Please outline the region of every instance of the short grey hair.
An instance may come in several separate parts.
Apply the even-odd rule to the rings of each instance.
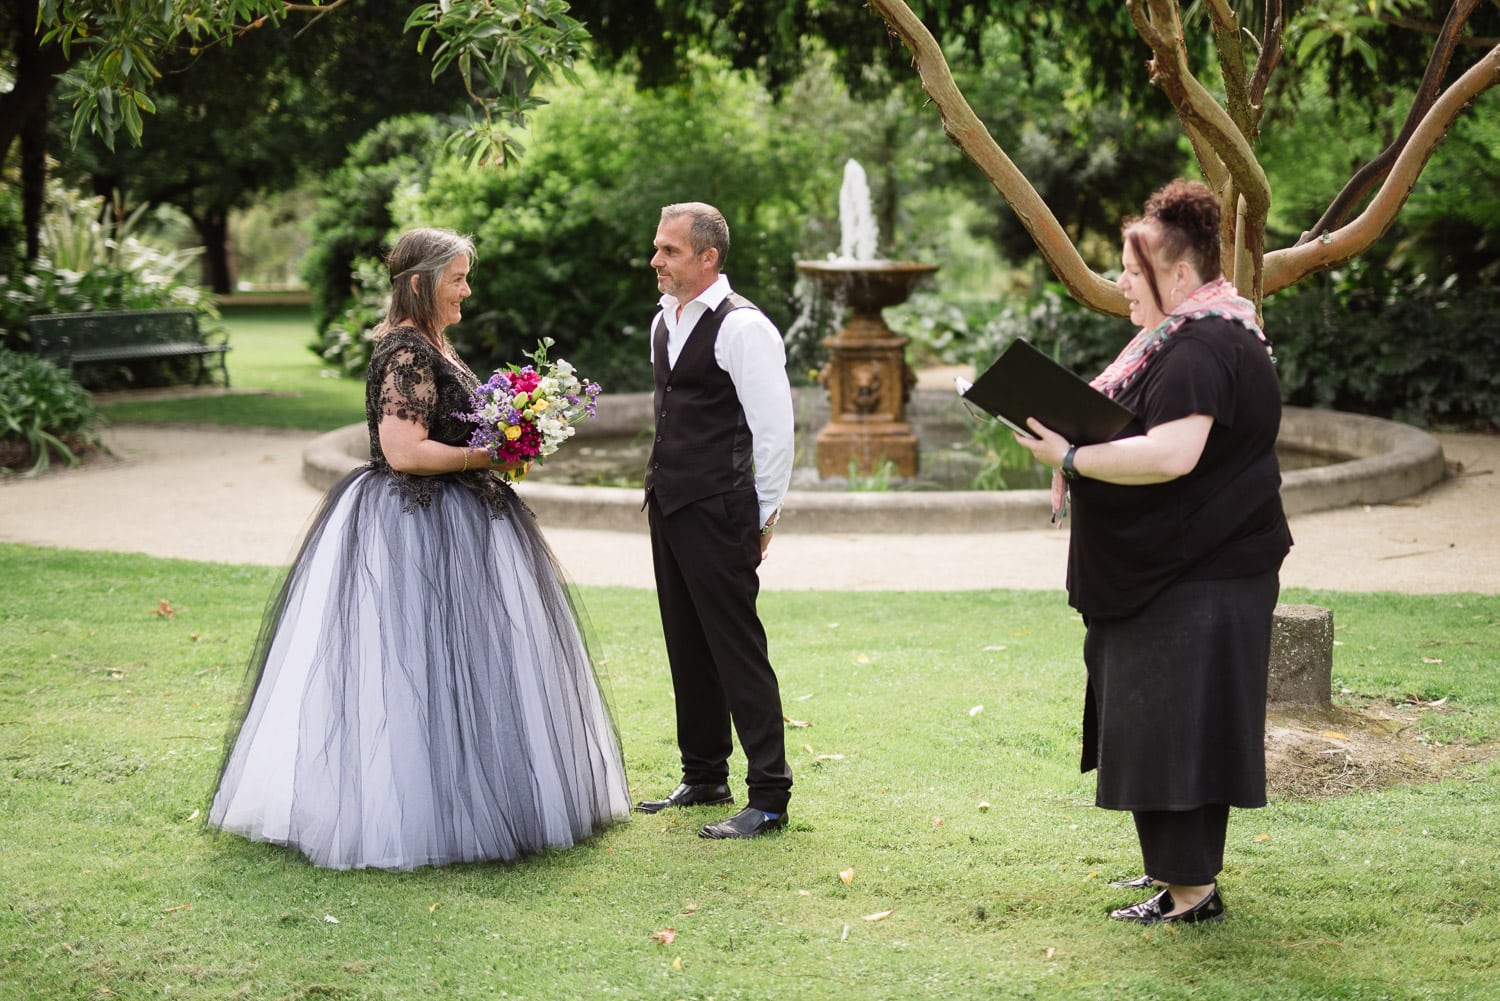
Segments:
[[[730,232],[726,221],[721,212],[710,204],[699,202],[685,202],[664,206],[661,211],[661,223],[683,216],[689,216],[692,220],[689,235],[694,255],[711,248],[718,251],[717,269],[723,271],[730,249]]]

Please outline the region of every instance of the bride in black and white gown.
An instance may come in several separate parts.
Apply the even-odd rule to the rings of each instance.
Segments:
[[[486,450],[465,446],[474,427],[459,417],[479,380],[453,353],[443,332],[459,319],[474,247],[467,239],[443,230],[419,229],[403,234],[388,258],[394,292],[368,370],[366,408],[372,459],[328,492],[284,584],[267,609],[252,660],[247,706],[222,768],[208,823],[251,839],[287,845],[323,867],[404,869],[478,860],[507,860],[573,844],[628,816],[630,803],[617,739],[556,563],[532,516],[494,469]]]

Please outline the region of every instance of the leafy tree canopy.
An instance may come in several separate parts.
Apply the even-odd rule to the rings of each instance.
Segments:
[[[188,0],[166,4],[156,0],[37,0],[40,45],[57,48],[67,64],[58,93],[74,108],[71,137],[75,145],[85,133],[96,133],[111,150],[120,131],[138,143],[145,127],[144,116],[156,109],[153,93],[172,54],[185,50],[192,57],[214,46],[231,46],[253,34],[342,13],[351,0],[310,0],[300,3],[277,0]],[[554,72],[569,73],[588,36],[581,23],[568,15],[565,0],[446,0],[406,5],[405,30],[413,36],[418,50],[431,56],[433,78],[456,74],[473,106],[472,118],[458,138],[470,162],[504,161],[517,152],[508,132],[540,104],[534,88]]]

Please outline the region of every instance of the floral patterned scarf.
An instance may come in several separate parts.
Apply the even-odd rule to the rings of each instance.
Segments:
[[[1137,378],[1163,344],[1189,320],[1217,316],[1237,322],[1254,332],[1270,354],[1271,348],[1258,324],[1254,304],[1239,294],[1234,285],[1222,276],[1202,286],[1170,311],[1163,321],[1152,329],[1139,331],[1112,362],[1089,384],[1113,399]],[[1053,523],[1060,525],[1067,515],[1068,495],[1064,478],[1059,470],[1054,470],[1051,487]]]

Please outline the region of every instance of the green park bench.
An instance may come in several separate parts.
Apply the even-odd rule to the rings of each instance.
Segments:
[[[198,360],[194,384],[199,385],[207,373],[209,361],[217,360],[224,386],[229,386],[226,356],[231,347],[227,343],[210,343],[199,324],[197,310],[183,308],[72,313],[30,316],[28,323],[36,355],[68,367],[109,362],[142,361],[192,356]]]

